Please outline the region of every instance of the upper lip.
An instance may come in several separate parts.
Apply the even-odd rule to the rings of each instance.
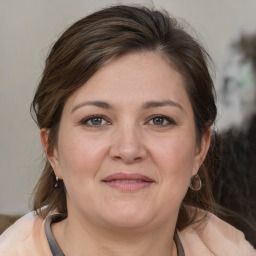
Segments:
[[[112,174],[108,176],[101,180],[104,182],[108,182],[118,180],[138,180],[146,182],[154,182],[154,180],[147,176],[142,174],[136,173],[123,173],[119,172],[119,173]]]

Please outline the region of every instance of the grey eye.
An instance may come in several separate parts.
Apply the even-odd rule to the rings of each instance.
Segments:
[[[162,117],[156,117],[152,119],[154,125],[163,125],[165,123],[165,119]]]
[[[106,122],[103,118],[99,117],[94,117],[93,119],[92,117],[89,121],[88,119],[88,124],[91,125],[98,126],[104,124],[104,120]]]
[[[81,125],[85,125],[90,127],[91,125],[91,127],[96,126],[94,127],[99,126],[100,126],[104,125],[109,124],[107,120],[102,116],[90,116],[84,119],[80,122]]]
[[[161,126],[169,125],[170,124],[174,123],[171,119],[164,116],[156,116],[152,118],[149,122],[150,125]]]

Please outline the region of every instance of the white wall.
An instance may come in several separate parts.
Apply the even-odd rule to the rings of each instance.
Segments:
[[[23,213],[29,210],[28,204],[31,192],[39,173],[42,154],[37,128],[29,114],[30,103],[41,73],[45,58],[51,45],[65,28],[78,19],[93,11],[110,4],[119,3],[148,3],[149,1],[79,0],[1,0],[0,5],[0,112],[1,119],[0,126],[0,213]],[[235,36],[236,31],[245,28],[249,31],[256,30],[255,14],[256,6],[255,0],[240,0],[188,0],[157,0],[152,1],[156,7],[162,7],[176,16],[185,18],[199,33],[201,39],[215,61],[217,69],[217,78],[220,73],[223,61],[225,57],[229,40]]]

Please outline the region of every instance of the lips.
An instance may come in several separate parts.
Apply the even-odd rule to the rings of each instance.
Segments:
[[[122,191],[126,191],[130,192],[139,190],[144,189],[150,186],[155,183],[154,180],[145,175],[134,173],[136,174],[116,173],[111,175],[110,175],[103,179],[102,182],[111,187]]]

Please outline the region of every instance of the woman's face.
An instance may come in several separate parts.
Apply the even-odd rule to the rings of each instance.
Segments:
[[[49,157],[55,173],[59,178],[64,180],[67,192],[67,200],[69,217],[82,217],[84,221],[112,227],[141,227],[147,225],[165,225],[176,220],[180,205],[187,191],[192,175],[196,174],[208,148],[209,136],[204,136],[200,145],[196,144],[196,134],[192,108],[185,89],[181,75],[177,72],[158,54],[154,52],[145,52],[141,53],[131,53],[113,60],[105,65],[87,82],[72,95],[68,99],[64,107],[59,129],[58,141],[53,155]],[[47,136],[47,131],[42,130],[41,135],[43,142]]]

